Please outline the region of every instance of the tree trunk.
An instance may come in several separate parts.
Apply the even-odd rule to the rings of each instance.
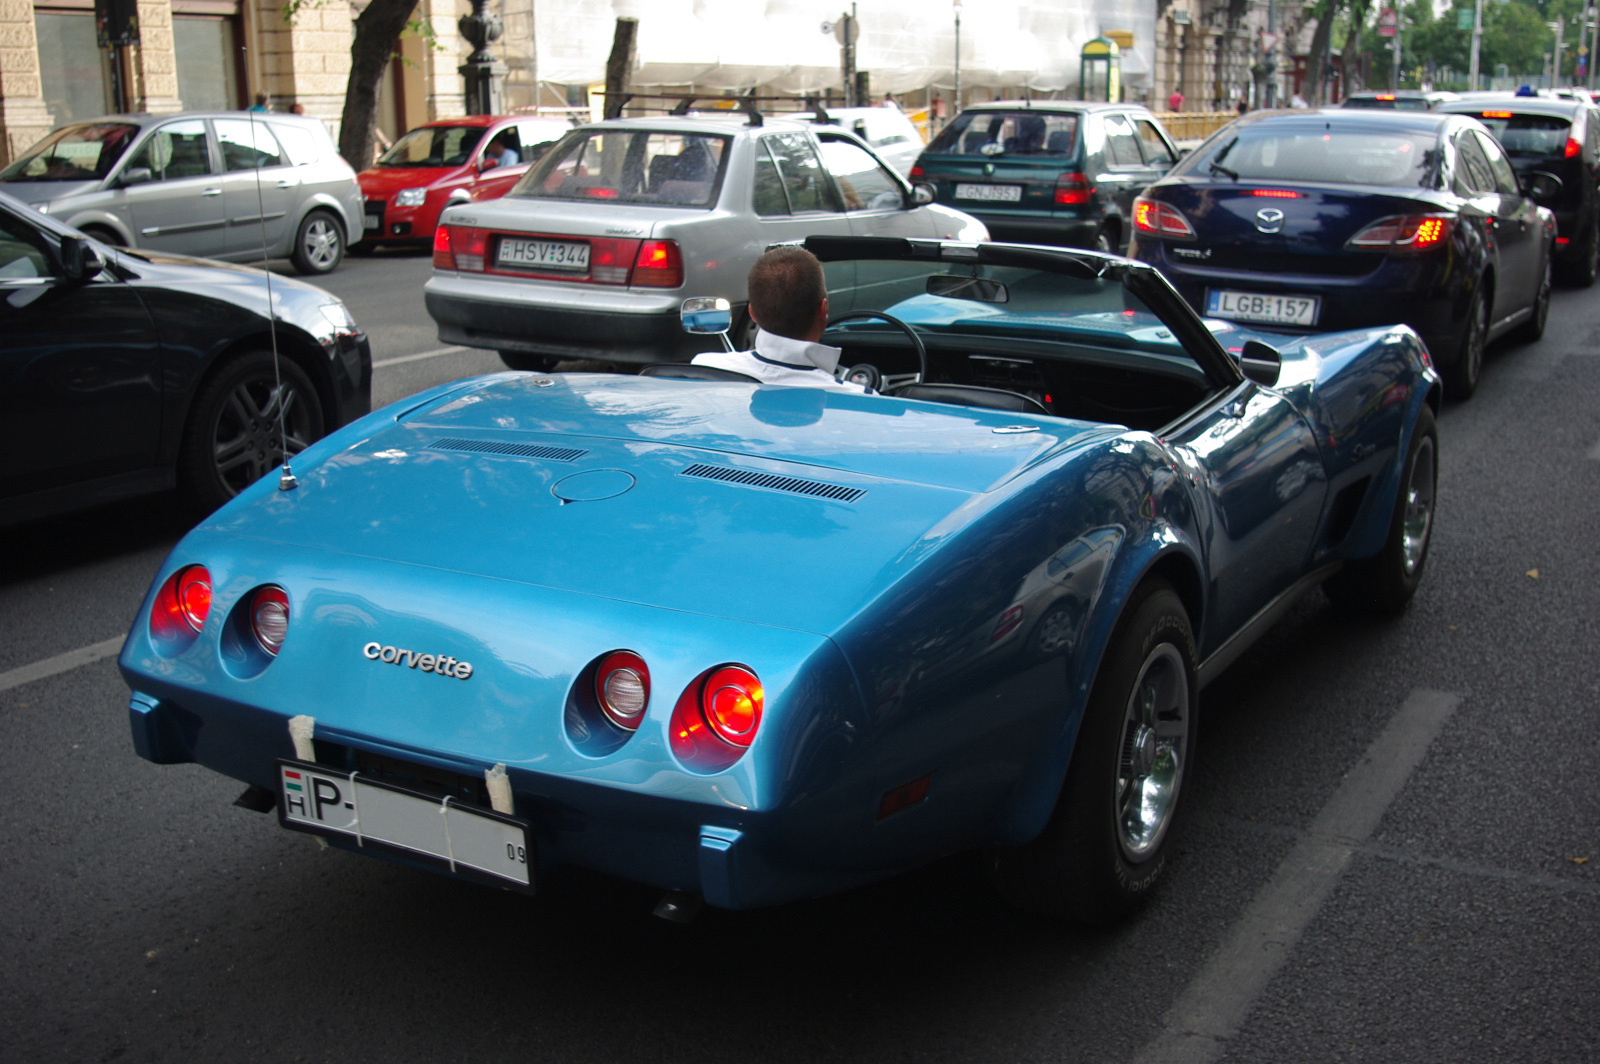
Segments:
[[[1342,59],[1344,79],[1344,92],[1346,96],[1355,91],[1365,88],[1364,67],[1358,60],[1361,47],[1361,32],[1369,7],[1369,0],[1352,0],[1350,12],[1350,21],[1342,53]]]
[[[1318,19],[1307,58],[1305,89],[1304,95],[1312,107],[1321,106],[1324,102],[1323,82],[1324,58],[1329,46],[1334,21],[1341,0],[1323,0],[1322,9],[1318,14]]]
[[[352,64],[342,113],[339,143],[340,153],[357,172],[369,167],[373,160],[374,135],[380,86],[400,37],[417,5],[418,0],[372,0],[354,21],[355,33],[351,46]]]
[[[606,93],[604,109],[604,118],[609,119],[620,117],[625,103],[624,97],[627,89],[635,54],[635,42],[638,23],[637,19],[626,17],[616,18],[612,49],[606,65]]]

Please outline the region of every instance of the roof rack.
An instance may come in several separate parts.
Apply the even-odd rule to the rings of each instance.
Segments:
[[[799,110],[811,110],[813,123],[839,125],[838,120],[830,115],[819,98],[812,96],[798,98],[787,96],[757,96],[752,93],[737,96],[694,94],[674,94],[602,93],[607,99],[607,111],[613,110],[610,103],[612,97],[621,97],[615,108],[619,113],[622,108],[639,101],[672,101],[671,106],[659,105],[657,109],[664,109],[672,116],[684,116],[689,114],[698,101],[712,101],[720,103],[736,102],[737,111],[747,116],[748,126],[759,127],[764,124],[764,115],[757,105],[763,103],[800,104]]]

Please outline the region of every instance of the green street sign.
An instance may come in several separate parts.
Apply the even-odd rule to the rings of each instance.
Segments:
[[[1473,28],[1475,11],[1471,9],[1462,8],[1456,11],[1458,30],[1469,31]]]

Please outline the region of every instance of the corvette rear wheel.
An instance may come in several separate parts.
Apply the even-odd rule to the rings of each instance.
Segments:
[[[1177,594],[1163,580],[1151,579],[1136,592],[1114,634],[1087,705],[1063,789],[1051,820],[1037,840],[995,853],[991,870],[997,889],[1009,902],[1027,910],[1086,924],[1106,925],[1126,916],[1145,900],[1165,866],[1194,747],[1197,702],[1196,651],[1187,614]]]
[[[1384,615],[1401,613],[1421,582],[1430,544],[1437,489],[1437,433],[1433,411],[1425,404],[1420,412],[1407,453],[1390,527],[1383,549],[1373,558],[1350,561],[1323,585],[1330,599],[1340,607]]]
[[[1488,307],[1481,280],[1470,298],[1465,320],[1466,328],[1457,357],[1452,365],[1445,368],[1443,374],[1447,389],[1453,399],[1464,400],[1470,397],[1476,389],[1481,373],[1488,332]]]

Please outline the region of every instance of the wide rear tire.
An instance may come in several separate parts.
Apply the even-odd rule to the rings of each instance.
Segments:
[[[1183,788],[1193,758],[1198,691],[1195,645],[1187,613],[1175,591],[1162,580],[1150,579],[1134,593],[1112,637],[1091,694],[1056,809],[1041,835],[1028,844],[995,852],[991,869],[995,886],[1006,900],[1028,911],[1092,926],[1120,921],[1143,903],[1160,877],[1170,852]]]
[[[1437,497],[1437,433],[1433,411],[1424,403],[1411,436],[1386,541],[1378,556],[1350,561],[1322,586],[1333,603],[1347,609],[1382,615],[1394,615],[1402,612],[1420,585],[1429,550]]]

